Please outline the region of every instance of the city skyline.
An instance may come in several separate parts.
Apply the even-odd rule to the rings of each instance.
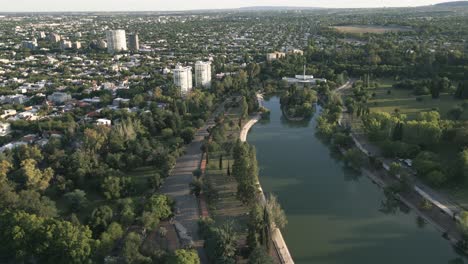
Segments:
[[[171,11],[188,10],[211,9],[224,9],[254,6],[287,6],[310,7],[335,8],[352,8],[395,7],[401,7],[430,5],[448,1],[434,0],[413,0],[409,5],[407,1],[399,0],[380,0],[376,1],[366,0],[342,0],[326,2],[315,0],[295,0],[291,1],[269,0],[260,0],[250,1],[244,0],[232,2],[223,2],[211,0],[205,0],[194,2],[189,2],[181,0],[168,1],[136,0],[119,0],[117,5],[115,1],[107,0],[96,1],[88,0],[84,0],[77,2],[67,2],[52,0],[18,0],[13,2],[3,3],[0,12],[54,12],[77,11]],[[7,0],[2,0],[1,3]]]

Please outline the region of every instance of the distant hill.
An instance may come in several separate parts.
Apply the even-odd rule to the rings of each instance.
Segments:
[[[237,10],[244,11],[274,11],[293,10],[309,10],[322,9],[324,8],[316,7],[309,7],[289,6],[251,6],[249,7],[242,7],[237,9]]]
[[[451,2],[447,2],[436,4],[433,6],[440,7],[468,7],[468,1],[453,1]]]

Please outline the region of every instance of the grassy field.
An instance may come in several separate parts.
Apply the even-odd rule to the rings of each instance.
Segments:
[[[376,26],[368,25],[348,25],[346,26],[334,26],[333,28],[342,33],[363,34],[367,33],[378,34],[383,34],[389,32],[394,32],[408,31],[412,30],[406,27],[394,26],[380,26],[374,25]]]
[[[403,114],[407,115],[409,120],[416,118],[418,113],[426,111],[436,110],[440,113],[442,118],[448,118],[447,114],[451,108],[462,102],[453,98],[453,96],[449,94],[441,94],[440,99],[432,99],[430,95],[421,96],[417,96],[412,93],[412,91],[392,88],[393,82],[388,80],[379,80],[380,87],[374,90],[375,96],[370,100],[369,105],[372,111],[380,111],[392,113],[397,109]],[[464,120],[468,120],[468,113],[464,113],[461,118]],[[418,97],[423,99],[420,101],[416,100]],[[391,90],[390,94],[386,93]]]
[[[440,115],[444,119],[448,118],[447,114],[453,106],[461,103],[461,101],[454,99],[452,95],[448,94],[442,94],[439,99],[432,99],[430,95],[422,96],[415,96],[412,92],[407,90],[393,89],[392,86],[394,82],[390,80],[379,80],[379,88],[374,90],[376,96],[371,99],[369,105],[372,111],[382,111],[392,113],[397,109],[403,114],[407,115],[408,119],[415,119],[420,112],[435,110],[439,111]],[[445,142],[432,146],[429,150],[439,154],[444,163],[448,167],[455,166],[459,151],[459,146]],[[468,182],[445,188],[442,191],[446,193],[455,202],[468,209]],[[353,119],[353,127],[359,130],[360,126],[359,119]],[[468,121],[468,113],[465,111],[461,118]],[[422,97],[423,101],[417,101],[416,97]],[[386,93],[390,90],[391,94]]]
[[[219,155],[215,155],[211,160],[207,167],[206,174],[206,178],[212,183],[218,194],[218,198],[215,200],[210,202],[210,213],[217,224],[221,224],[232,221],[237,232],[241,233],[242,235],[246,235],[245,230],[248,218],[248,208],[241,203],[236,197],[237,187],[237,183],[233,176],[227,176],[227,167],[229,162],[232,169],[233,160],[223,160],[223,169],[219,169]]]

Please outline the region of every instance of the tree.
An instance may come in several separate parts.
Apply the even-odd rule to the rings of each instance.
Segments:
[[[223,155],[220,155],[219,160],[219,169],[222,170],[223,168]]]
[[[401,164],[394,162],[393,161],[390,165],[390,169],[389,171],[390,175],[395,176],[396,176],[400,174],[402,170],[402,168]]]
[[[0,255],[4,258],[9,259],[16,263],[21,262],[54,263],[87,263],[90,259],[95,242],[92,238],[92,234],[88,227],[82,226],[76,226],[66,221],[57,220],[52,218],[45,218],[23,212],[15,212],[5,211],[0,214],[0,238],[2,242],[0,245]]]
[[[113,212],[112,208],[106,205],[98,207],[94,209],[91,215],[90,222],[90,226],[95,230],[99,232],[101,232],[106,229],[111,222],[112,222],[113,216]]]
[[[344,160],[346,165],[351,167],[357,170],[360,170],[362,166],[363,166],[365,162],[365,158],[363,154],[359,149],[354,148],[346,151],[346,152],[344,155]]]
[[[133,201],[129,198],[125,199],[119,201],[120,214],[119,212],[120,221],[123,225],[128,226],[132,224],[134,222],[135,218],[134,205]]]
[[[120,198],[121,194],[121,182],[119,177],[111,176],[105,178],[101,186],[104,195],[108,200]]]
[[[21,162],[21,173],[25,179],[25,183],[26,187],[31,189],[43,191],[49,186],[49,183],[53,176],[55,172],[50,168],[48,168],[43,171],[37,168],[37,161],[30,159],[26,159]]]
[[[250,208],[249,216],[247,242],[250,248],[254,249],[261,245],[265,244],[265,240],[267,236],[265,233],[267,230],[264,219],[265,219],[265,214],[264,216],[265,211],[263,207],[259,204],[255,204]]]
[[[192,127],[187,127],[182,131],[181,136],[184,141],[185,144],[189,144],[193,139],[195,135],[196,130]]]
[[[464,179],[468,179],[468,148],[465,148],[459,155],[459,160],[461,175],[462,175]]]
[[[169,264],[200,264],[200,260],[196,251],[194,250],[190,250],[178,249],[170,259]]]
[[[150,263],[151,259],[141,254],[140,250],[140,246],[142,242],[142,239],[140,235],[134,232],[130,232],[127,236],[124,241],[122,250],[121,252],[124,263],[130,264],[137,263]]]
[[[88,201],[87,200],[85,191],[77,189],[73,191],[65,194],[64,197],[67,201],[72,211],[75,212],[79,211],[86,206],[86,205]]]
[[[275,262],[274,261],[271,256],[268,255],[265,249],[261,247],[258,247],[254,249],[249,256],[249,259],[248,264],[272,264]]]
[[[249,111],[248,104],[246,99],[244,95],[241,100],[241,108],[242,112],[241,114],[241,118],[244,119],[248,117]]]
[[[237,235],[234,230],[232,224],[228,222],[224,224],[218,228],[212,228],[209,233],[205,243],[207,251],[211,259],[216,263],[229,263],[234,259],[237,247]]]
[[[270,195],[267,200],[266,203],[265,208],[266,206],[266,211],[268,212],[270,221],[272,222],[269,224],[280,229],[282,229],[286,226],[287,222],[286,215],[281,206],[277,200],[276,196],[272,195]]]
[[[196,179],[190,183],[190,193],[198,197],[199,196],[201,192],[203,187],[203,183],[201,179]]]
[[[154,194],[147,200],[145,204],[144,209],[149,212],[155,213],[155,216],[159,219],[165,219],[169,217],[172,214],[170,204],[169,198],[167,196],[163,195]]]
[[[108,226],[108,227],[106,231],[101,234],[100,239],[100,251],[101,255],[105,256],[110,253],[113,248],[114,248],[115,242],[121,238],[123,238],[122,237],[124,233],[122,228],[119,223],[113,222]]]
[[[0,163],[0,184],[4,184],[7,179],[7,175],[9,171],[13,168],[12,164],[8,161],[6,160],[2,160]]]
[[[160,174],[158,173],[154,173],[148,178],[148,182],[152,189],[154,190],[158,190],[160,187],[163,181]]]
[[[58,214],[55,202],[46,196],[41,196],[41,194],[33,190],[23,190],[19,192],[17,205],[17,209],[23,210],[28,213],[35,214],[39,216],[46,217],[56,217]]]
[[[141,214],[140,221],[141,223],[144,228],[144,232],[149,229],[155,229],[159,223],[161,221],[157,212],[153,212],[145,211]]]

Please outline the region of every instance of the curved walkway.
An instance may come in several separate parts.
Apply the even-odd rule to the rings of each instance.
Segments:
[[[294,262],[281,232],[277,227],[272,230],[272,240],[277,254],[282,264],[294,264]],[[243,143],[247,141],[247,136],[249,131],[261,118],[261,114],[256,114],[242,127],[240,135],[240,139]],[[266,203],[266,199],[262,188],[258,182],[259,189],[262,195],[261,194],[262,203]],[[260,105],[262,105],[262,99],[261,95],[256,95]]]

